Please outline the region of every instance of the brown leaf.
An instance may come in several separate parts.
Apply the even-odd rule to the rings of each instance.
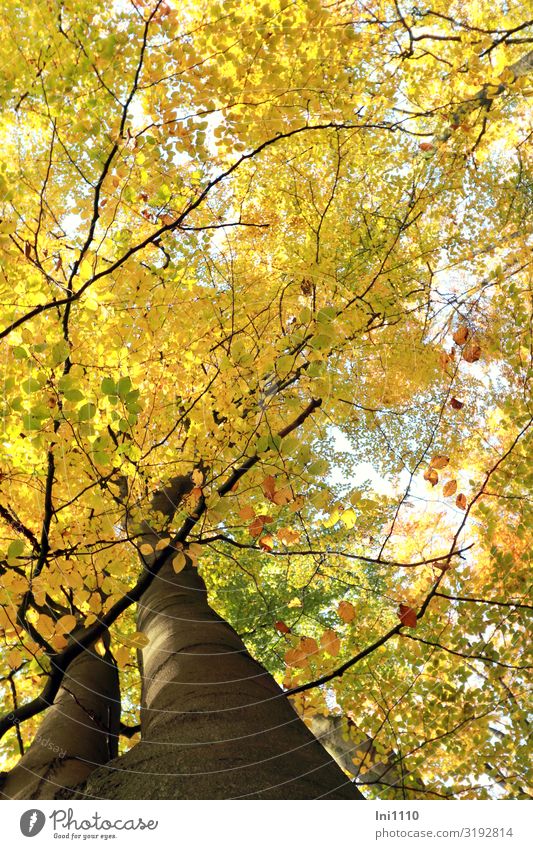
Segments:
[[[472,340],[465,346],[462,352],[462,357],[465,361],[469,363],[473,363],[479,360],[481,356],[481,348],[479,344]]]
[[[417,622],[417,614],[415,610],[408,605],[400,604],[398,614],[402,624],[407,627],[416,628]]]
[[[275,479],[271,474],[264,479],[262,483],[262,487],[264,494],[268,499],[272,501],[274,497],[276,490],[276,484]]]
[[[286,487],[277,491],[273,495],[272,500],[276,505],[281,506],[288,504],[292,501],[292,493],[290,487]]]
[[[446,467],[449,463],[449,457],[442,455],[435,455],[430,462],[430,468],[440,470]]]
[[[337,610],[339,616],[344,622],[348,623],[352,621],[355,617],[356,613],[354,606],[349,602],[344,600],[339,603]]]
[[[469,334],[469,329],[464,325],[462,325],[454,332],[452,337],[455,343],[460,346],[464,345],[468,338]]]
[[[255,538],[260,536],[262,532],[264,524],[261,517],[257,516],[250,524],[248,529],[251,536]]]
[[[456,503],[457,507],[463,510],[466,510],[467,506],[467,502],[466,497],[463,493],[461,493],[457,496],[456,501]]]
[[[450,404],[454,410],[459,410],[463,408],[464,404],[464,402],[460,401],[454,397],[452,397],[450,401]]]
[[[443,495],[446,497],[453,495],[457,489],[457,480],[453,479],[446,482],[443,487]]]
[[[286,623],[281,620],[279,620],[274,623],[274,627],[279,633],[284,634],[288,634],[290,633],[290,629],[286,624]]]
[[[451,357],[449,355],[446,351],[441,351],[439,354],[439,363],[441,367],[442,370],[445,371],[447,366],[450,362],[451,361]]]
[[[252,520],[255,515],[254,509],[249,504],[239,510],[239,517],[244,521]]]
[[[439,477],[437,472],[435,469],[429,468],[424,473],[424,479],[431,483],[432,486],[434,486],[438,483]]]

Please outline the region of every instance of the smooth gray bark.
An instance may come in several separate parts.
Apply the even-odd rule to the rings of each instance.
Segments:
[[[86,650],[69,665],[61,687],[52,705],[47,711],[31,746],[13,769],[4,776],[0,784],[0,797],[10,799],[51,799],[64,789],[77,786],[97,767],[116,756],[120,717],[120,693],[118,672],[112,656],[108,653],[103,657],[92,650]]]
[[[271,675],[250,656],[236,631],[209,607],[204,581],[191,565],[177,575],[168,560],[144,596],[138,612],[138,627],[151,640],[142,653],[143,686],[141,723],[142,739],[133,749],[93,773],[77,795],[110,799],[217,799],[221,798],[284,799],[362,799],[357,789],[302,722]]]

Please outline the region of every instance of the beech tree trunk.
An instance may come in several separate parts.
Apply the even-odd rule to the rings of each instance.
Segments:
[[[53,799],[64,788],[72,788],[82,783],[93,770],[117,756],[120,715],[120,695],[118,671],[111,654],[107,653],[102,657],[92,649],[85,651],[69,665],[53,705],[49,708],[30,747],[14,768],[0,781],[0,797],[11,799]]]
[[[196,570],[189,565],[177,575],[168,560],[144,595],[138,610],[138,627],[150,640],[142,655],[142,688],[141,741],[130,751],[92,773],[74,797],[113,799],[316,799],[362,799],[361,794],[299,718],[273,677],[249,655],[236,631],[208,606],[205,584]]]

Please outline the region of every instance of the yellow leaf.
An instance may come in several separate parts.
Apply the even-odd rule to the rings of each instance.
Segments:
[[[57,630],[63,633],[67,633],[71,631],[76,627],[77,621],[75,616],[68,614],[61,617],[57,622]]]
[[[335,657],[339,654],[341,642],[339,638],[334,630],[328,629],[322,635],[320,641],[322,648],[329,654]]]
[[[40,614],[38,618],[37,627],[42,636],[46,639],[52,636],[55,630],[55,626],[54,622],[51,617],[45,614]]]
[[[351,508],[349,508],[343,512],[341,516],[341,520],[347,529],[351,529],[355,526],[357,518],[357,513]]]
[[[114,650],[114,656],[117,663],[119,669],[123,669],[129,660],[130,656],[130,649],[125,646],[120,646]]]
[[[117,634],[117,639],[125,646],[136,649],[145,647],[149,642],[148,637],[142,632],[135,632],[131,634],[123,634],[119,632]]]
[[[192,473],[192,479],[193,483],[197,486],[201,486],[203,484],[204,480],[204,476],[203,472],[199,469],[194,469]]]
[[[175,573],[181,572],[185,567],[187,562],[185,554],[182,552],[178,552],[174,557],[172,561],[172,566]]]
[[[23,656],[19,649],[14,648],[10,650],[7,654],[6,659],[8,664],[11,669],[14,669],[18,667],[22,661]]]

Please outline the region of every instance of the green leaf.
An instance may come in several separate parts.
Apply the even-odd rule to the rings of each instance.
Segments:
[[[57,365],[65,361],[70,353],[70,348],[68,344],[65,340],[61,340],[61,341],[55,344],[52,349],[52,364]]]
[[[22,540],[17,539],[11,542],[8,548],[7,555],[8,559],[16,558],[21,555],[24,551],[25,545]]]
[[[78,389],[71,389],[63,392],[64,397],[68,400],[72,402],[76,402],[82,400],[84,397],[83,393]]]
[[[104,377],[101,383],[101,388],[102,392],[106,395],[117,395],[118,393],[117,386],[114,380],[109,377]]]
[[[117,393],[121,398],[125,398],[130,391],[132,386],[131,380],[129,376],[123,376],[117,381],[116,388]]]
[[[40,390],[41,386],[40,382],[36,378],[30,377],[21,383],[22,390],[28,394],[30,394]]]
[[[78,421],[86,421],[90,420],[95,416],[97,409],[96,405],[92,403],[88,402],[81,407],[78,411]]]
[[[268,450],[270,440],[269,436],[263,436],[259,438],[256,444],[256,453],[262,453]]]

